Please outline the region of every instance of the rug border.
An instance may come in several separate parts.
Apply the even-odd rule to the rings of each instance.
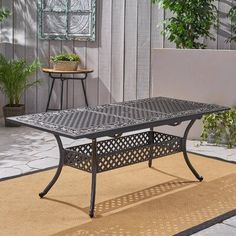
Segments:
[[[217,157],[212,156],[198,153],[197,152],[187,151],[188,153],[192,154],[197,155],[211,159],[212,159],[228,163],[235,164],[236,164],[236,161],[228,160]]]
[[[59,166],[51,166],[53,167],[48,167],[44,169],[40,169],[28,172],[21,174],[11,176],[0,178],[0,182],[1,182],[17,178],[26,176],[36,174],[42,172],[48,171],[54,169],[55,169]]]
[[[219,223],[221,223],[226,220],[235,216],[236,216],[236,209],[233,210],[216,217],[212,219],[202,223],[193,227],[178,233],[173,236],[187,236],[191,235],[195,233],[197,233],[210,227]]]

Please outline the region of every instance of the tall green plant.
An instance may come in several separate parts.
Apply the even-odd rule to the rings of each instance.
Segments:
[[[175,43],[177,48],[195,48],[197,49],[202,48],[206,48],[206,44],[199,42],[201,38],[207,38],[213,40],[215,40],[214,36],[210,32],[211,27],[217,23],[217,9],[214,4],[215,0],[152,0],[153,3],[158,3],[163,9],[168,10],[174,15],[164,21],[164,29],[162,33],[166,36],[168,40]]]
[[[33,81],[29,81],[28,77],[33,73],[39,68],[40,64],[38,61],[34,61],[32,64],[28,64],[25,60],[20,59],[14,60],[7,60],[4,56],[0,54],[0,90],[8,97],[10,106],[18,106],[22,95],[25,90],[26,89],[33,86],[37,83],[39,82],[39,80]]]

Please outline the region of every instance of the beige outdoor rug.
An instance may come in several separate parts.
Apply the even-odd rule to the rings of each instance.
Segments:
[[[98,175],[96,204],[96,218],[90,219],[88,215],[88,210],[90,198],[90,185],[91,175],[68,167],[64,168],[59,180],[45,199],[40,199],[37,194],[47,185],[56,170],[52,170],[0,182],[0,236],[14,235],[18,236],[51,235],[63,236],[92,235],[115,235],[123,236],[138,235],[149,236],[173,235],[230,211],[236,208],[236,165],[195,155],[190,155],[192,162],[196,168],[205,178],[202,183],[197,182],[186,165],[181,154],[174,155],[155,160],[151,169],[144,163],[104,173]]]

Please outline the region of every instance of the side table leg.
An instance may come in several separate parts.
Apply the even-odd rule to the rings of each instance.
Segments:
[[[93,139],[92,142],[92,148],[93,152],[92,157],[92,180],[91,189],[91,193],[90,208],[89,215],[92,219],[94,216],[95,201],[96,191],[96,182],[97,166],[97,161],[96,152],[96,148],[97,142],[96,144],[96,139]]]
[[[46,113],[48,111],[50,102],[53,89],[54,85],[55,79],[52,79],[52,85],[51,86],[49,95],[46,109]]]
[[[61,99],[60,110],[64,109],[63,108],[63,99],[64,85],[64,81],[65,80],[61,79]]]
[[[204,179],[202,178],[204,177],[200,176],[191,163],[188,156],[186,146],[187,141],[187,137],[191,128],[195,122],[197,120],[192,120],[187,127],[185,131],[184,136],[182,139],[182,149],[185,161],[187,165],[196,178],[201,182]]]
[[[83,91],[85,99],[86,106],[88,106],[87,96],[85,87],[84,82],[85,81],[81,80]]]
[[[60,155],[59,164],[56,172],[52,180],[51,181],[44,190],[40,193],[39,194],[40,198],[42,198],[46,195],[56,182],[59,177],[61,173],[62,167],[63,169],[64,161],[65,151],[62,144],[60,137],[57,135],[55,135],[55,137],[57,141],[59,147]]]

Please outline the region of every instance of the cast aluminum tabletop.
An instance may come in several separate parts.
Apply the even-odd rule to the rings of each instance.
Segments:
[[[150,168],[154,159],[183,151],[184,158],[188,166],[194,175],[199,181],[203,180],[191,164],[186,151],[186,142],[189,131],[196,120],[201,118],[203,115],[228,110],[228,108],[217,105],[194,102],[164,97],[157,97],[120,103],[60,111],[21,116],[8,119],[11,121],[54,134],[59,146],[60,154],[60,159],[58,168],[55,175],[44,191],[39,194],[41,198],[46,195],[57,180],[64,164],[87,172],[92,173],[91,199],[89,217],[94,217],[96,185],[96,174],[118,168],[145,161],[147,161]],[[184,121],[190,121],[184,133],[183,137],[179,137],[154,131],[153,128],[159,126],[166,125],[177,126]],[[93,139],[91,143],[65,149],[61,141],[60,136],[76,139],[86,138]],[[131,135],[124,135],[124,133],[147,128],[151,130]],[[111,136],[111,139],[97,142],[97,137]]]

